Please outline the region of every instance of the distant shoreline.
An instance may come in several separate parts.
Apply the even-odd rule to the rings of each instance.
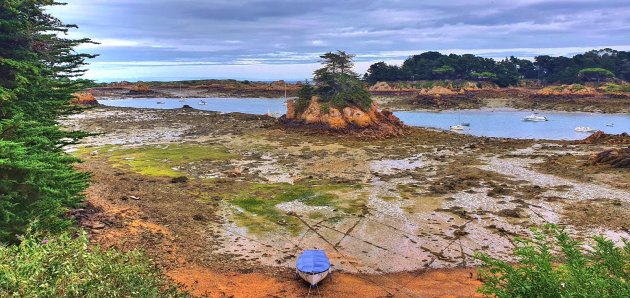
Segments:
[[[503,88],[492,87],[477,89],[464,89],[435,87],[431,89],[399,89],[395,86],[384,90],[376,88],[374,84],[369,91],[381,107],[396,110],[425,110],[429,111],[450,110],[462,110],[488,108],[510,108],[522,110],[604,113],[630,113],[630,93],[610,94],[600,92],[584,93],[541,94],[542,88],[509,87]],[[167,98],[295,98],[303,83],[293,83],[278,81],[270,83],[228,80],[206,81],[183,82],[133,83],[125,82],[103,85],[87,90],[97,99]],[[432,91],[437,88],[437,92]]]

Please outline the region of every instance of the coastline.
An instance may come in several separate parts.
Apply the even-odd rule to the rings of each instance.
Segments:
[[[483,91],[491,95],[487,96],[483,92],[463,98],[461,96],[447,95],[438,96],[433,99],[418,99],[414,92],[404,95],[399,95],[396,91],[386,92],[380,91],[371,93],[380,107],[389,109],[393,111],[414,111],[471,110],[491,108],[497,109],[510,108],[522,111],[533,111],[544,112],[548,111],[579,112],[611,114],[630,114],[630,96],[609,95],[601,94],[594,96],[571,95],[536,97],[532,97],[533,90],[523,91],[519,89],[505,88]],[[142,92],[130,90],[130,87],[102,87],[87,89],[98,99],[114,100],[121,99],[128,99],[185,98],[195,99],[210,98],[241,98],[276,99],[285,97],[284,85],[272,87],[249,87],[226,85],[219,85],[212,88],[197,86],[180,88],[169,86],[157,86]],[[291,85],[291,88],[287,88],[286,99],[296,98],[296,85]],[[500,95],[506,93],[511,95]]]

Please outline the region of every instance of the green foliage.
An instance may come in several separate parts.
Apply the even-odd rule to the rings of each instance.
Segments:
[[[299,89],[297,93],[296,108],[296,112],[300,113],[306,110],[310,102],[310,101],[315,93],[315,88],[307,81],[306,80],[300,89]]]
[[[587,68],[580,70],[578,73],[578,78],[583,81],[595,81],[599,82],[606,79],[615,77],[614,76],[614,74],[610,71],[606,69],[600,68]]]
[[[381,81],[385,81],[389,82],[396,81],[405,80],[408,76],[401,68],[395,65],[389,65],[384,62],[379,62],[371,65],[364,76],[365,81],[371,84]]]
[[[486,72],[488,71],[484,72],[479,72],[481,73],[473,72],[470,75],[470,76],[475,79],[480,80],[486,80],[493,81],[498,79],[497,75],[491,72]]]
[[[435,68],[432,71],[432,73],[438,77],[443,78],[451,78],[455,72],[455,70],[453,67],[446,65],[442,65],[442,66]]]
[[[327,53],[321,56],[322,62],[324,66],[314,72],[314,79],[316,86],[314,93],[320,97],[321,102],[328,102],[333,106],[341,108],[351,105],[355,105],[366,110],[370,108],[372,104],[371,96],[363,82],[358,79],[358,75],[350,70],[353,68],[352,58],[355,57],[340,50],[335,53]]]
[[[584,244],[572,238],[564,231],[552,225],[547,225],[541,230],[535,230],[533,238],[529,240],[519,239],[514,254],[519,260],[518,264],[512,265],[505,262],[493,259],[483,254],[478,254],[477,258],[483,261],[485,268],[480,273],[481,278],[486,281],[480,289],[481,293],[494,297],[630,297],[630,246],[628,241],[624,241],[624,247],[616,247],[612,241],[599,237],[594,238],[594,246],[586,249]]]
[[[77,111],[69,103],[73,93],[90,85],[89,81],[77,79],[84,72],[81,68],[92,55],[78,54],[72,49],[76,46],[90,41],[86,39],[72,40],[63,35],[76,26],[65,24],[45,12],[45,7],[56,3],[46,0],[20,1],[2,1],[0,12],[0,241],[16,241],[13,235],[22,233],[29,222],[39,218],[40,229],[56,231],[68,225],[61,217],[65,210],[81,200],[81,194],[87,184],[87,175],[78,173],[72,168],[77,159],[66,156],[62,149],[66,145],[75,143],[85,134],[58,130],[57,117]]]
[[[614,84],[610,83],[600,88],[606,93],[611,93],[615,94],[624,93],[630,93],[630,84]]]
[[[535,62],[517,58],[512,56],[500,61],[468,54],[460,55],[453,54],[445,55],[438,52],[427,52],[412,56],[405,60],[402,66],[388,65],[382,61],[372,65],[364,76],[365,80],[370,83],[381,81],[405,81],[451,79],[470,80],[488,80],[488,75],[479,78],[478,74],[493,73],[489,80],[501,86],[515,85],[522,79],[532,80],[536,79],[548,83],[557,83],[570,84],[585,80],[597,81],[597,78],[578,78],[580,70],[591,68],[597,68],[607,70],[615,77],[630,81],[630,52],[602,49],[587,52],[570,58],[564,57],[553,57],[545,55],[535,57]],[[612,77],[609,73],[599,71],[600,79]]]
[[[0,245],[0,297],[167,297],[184,296],[160,277],[159,273],[142,254],[136,251],[122,253],[112,249],[106,250],[90,245],[86,235],[82,234],[75,239],[66,233],[46,239],[40,234],[27,232],[27,234],[21,237],[19,245],[6,246]]]

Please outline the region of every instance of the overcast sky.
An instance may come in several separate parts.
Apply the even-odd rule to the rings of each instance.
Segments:
[[[441,0],[435,1],[405,0],[370,1],[362,0],[278,0],[66,0],[67,6],[51,9],[52,13],[66,22],[79,25],[80,29],[72,33],[76,37],[86,36],[102,43],[80,49],[101,54],[90,66],[88,77],[102,81],[121,80],[165,80],[203,78],[228,78],[262,80],[288,79],[293,80],[308,78],[316,67],[319,53],[340,49],[357,55],[357,71],[363,73],[371,63],[381,61],[399,63],[410,55],[432,50],[448,53],[472,53],[487,57],[500,58],[511,55],[528,58],[541,54],[558,55],[571,55],[592,49],[610,47],[620,50],[630,50],[630,0],[596,0],[548,1],[525,0],[487,1]]]

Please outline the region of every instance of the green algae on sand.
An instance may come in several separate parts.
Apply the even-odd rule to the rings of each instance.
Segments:
[[[174,169],[192,162],[224,160],[239,158],[239,155],[228,152],[226,148],[219,146],[195,145],[151,145],[136,147],[121,147],[112,145],[92,148],[85,147],[78,150],[75,155],[83,156],[90,151],[97,151],[108,158],[116,166],[124,166],[128,167],[133,171],[140,174],[150,176],[154,176],[177,177],[186,174]]]

